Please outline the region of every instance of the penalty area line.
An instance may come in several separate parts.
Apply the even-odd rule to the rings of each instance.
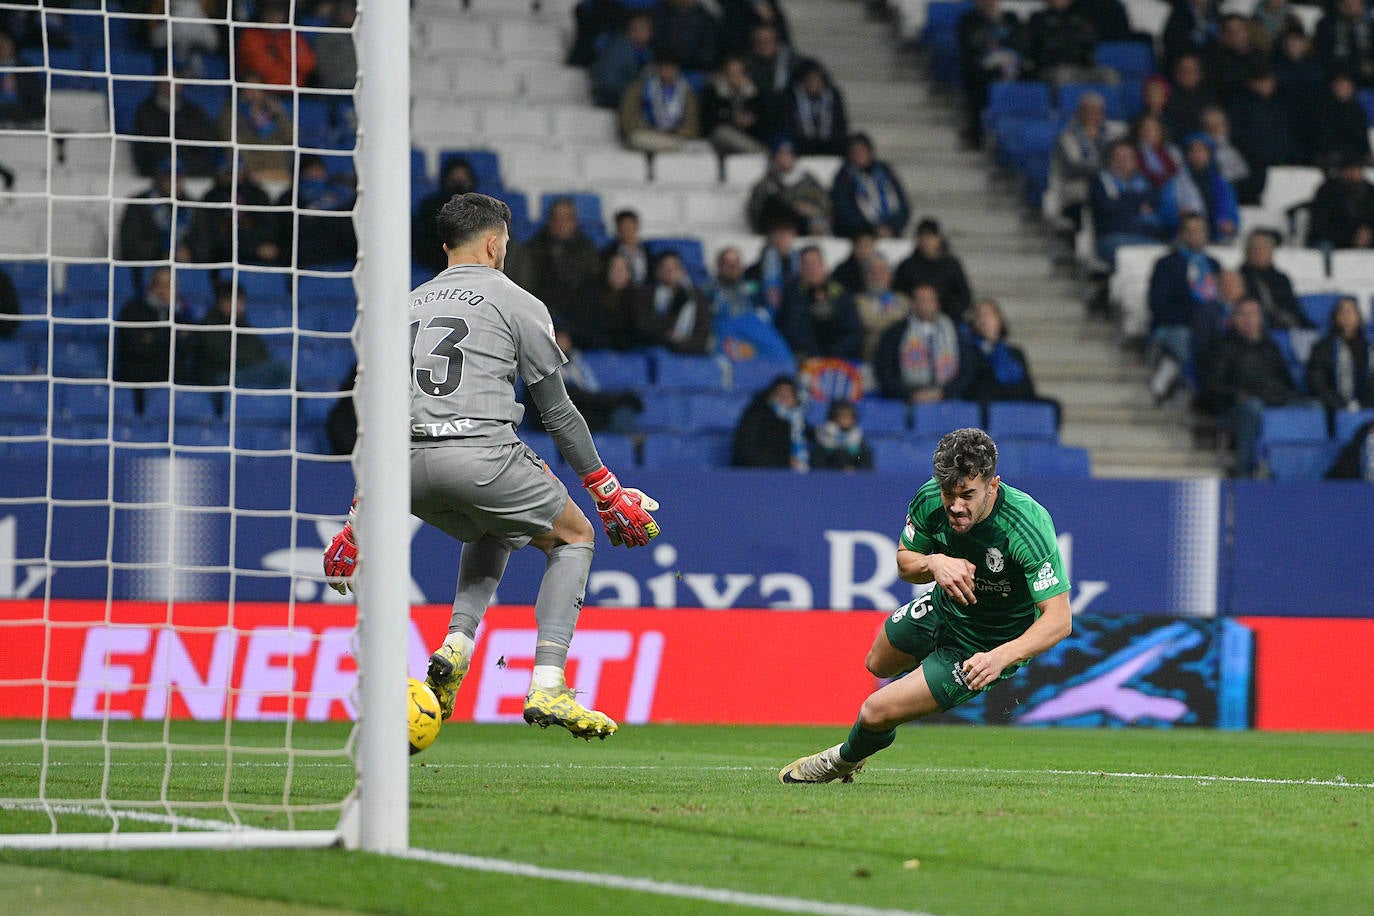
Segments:
[[[931,916],[916,911],[875,908],[861,905],[829,902],[662,881],[652,879],[578,870],[549,868],[520,862],[421,849],[410,849],[393,855],[397,857],[463,869],[572,883],[672,897],[783,912],[817,914],[821,916]]]

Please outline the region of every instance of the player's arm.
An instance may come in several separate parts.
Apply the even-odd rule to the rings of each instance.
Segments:
[[[1038,602],[1039,616],[1023,634],[986,652],[973,655],[964,662],[964,672],[969,688],[977,690],[992,684],[1007,667],[1027,660],[1047,650],[1069,635],[1072,629],[1072,621],[1068,591]]]
[[[898,548],[897,561],[899,577],[904,581],[916,584],[933,583],[959,604],[967,605],[977,602],[974,586],[975,566],[966,560],[937,553],[922,553],[904,546]]]
[[[643,546],[660,532],[649,511],[659,508],[657,503],[639,491],[621,487],[617,478],[602,463],[584,418],[569,398],[561,374],[556,371],[529,385],[528,390],[545,428],[564,457],[593,497],[604,527],[613,545]]]

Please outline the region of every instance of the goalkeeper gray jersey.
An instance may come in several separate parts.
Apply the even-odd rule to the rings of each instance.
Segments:
[[[517,374],[530,385],[554,373],[567,360],[555,342],[551,317],[546,306],[494,268],[477,265],[460,265],[449,268],[410,293],[411,377],[411,438],[414,445],[493,445],[517,443],[515,428],[523,415],[523,407],[514,399]]]

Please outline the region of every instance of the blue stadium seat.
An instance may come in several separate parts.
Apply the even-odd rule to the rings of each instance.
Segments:
[[[1319,406],[1267,407],[1262,414],[1260,440],[1266,444],[1277,442],[1303,442],[1324,441],[1327,437],[1327,424],[1325,411]]]
[[[296,433],[296,441],[295,445],[296,451],[303,454],[324,455],[332,454],[332,448],[323,430],[318,428],[298,427]]]
[[[90,440],[106,438],[109,432],[107,421],[85,418],[71,418],[55,417],[52,421],[51,434],[54,439]]]
[[[938,83],[956,86],[961,82],[959,56],[960,52],[957,34],[958,20],[973,6],[969,0],[936,0],[927,6],[925,27],[923,38],[929,52],[931,77]]]
[[[856,406],[860,427],[869,435],[888,433],[904,435],[910,427],[910,414],[909,405],[902,401],[889,399],[869,398],[861,401]]]
[[[734,430],[743,411],[750,401],[750,395],[731,392],[694,393],[688,396],[685,429],[690,431],[713,430]]]
[[[686,436],[659,434],[646,436],[643,441],[641,461],[642,467],[657,469],[705,469],[731,466],[732,433],[720,432],[704,432]]]
[[[84,295],[108,298],[111,285],[110,271],[106,264],[71,263],[66,266],[64,291],[65,295]]]
[[[920,439],[905,437],[881,436],[872,436],[867,439],[874,455],[875,470],[924,475],[928,475],[932,457],[937,440],[928,438]]]
[[[1333,440],[1342,445],[1350,441],[1361,426],[1374,420],[1374,408],[1368,408],[1356,411],[1342,411],[1335,414]]]
[[[12,339],[0,339],[0,375],[13,374],[27,374],[36,370],[31,343],[26,340]]]
[[[53,390],[55,405],[58,415],[64,418],[102,418],[109,415],[111,394],[109,386],[101,384],[69,384],[55,383]]]
[[[987,431],[999,443],[1006,439],[1022,439],[1052,441],[1058,440],[1054,407],[1049,403],[1002,401],[990,403],[987,407]]]
[[[110,69],[112,73],[124,75],[151,76],[157,73],[157,67],[152,54],[134,50],[114,50],[110,56]]]
[[[297,114],[302,147],[329,148],[331,144],[331,134],[333,130],[332,99],[325,97],[303,95],[298,99]]]
[[[992,126],[1005,118],[1018,117],[1032,119],[1047,119],[1052,113],[1052,100],[1049,86],[1043,83],[1028,81],[997,81],[990,86],[988,104],[981,114],[985,125]]]
[[[146,443],[160,443],[169,441],[169,429],[166,417],[159,418],[147,417],[135,417],[131,418],[117,418],[113,427],[113,439],[117,442]]]
[[[114,416],[119,420],[127,420],[140,416],[137,407],[139,397],[135,391],[141,391],[143,404],[142,417],[146,419],[165,419],[169,415],[171,395],[169,388],[163,386],[142,388],[115,386]]]
[[[294,318],[290,300],[284,297],[267,297],[248,301],[246,308],[249,319],[253,327],[266,329],[271,328],[289,328],[294,326]]]
[[[182,100],[193,101],[203,109],[212,122],[218,119],[225,105],[229,104],[230,96],[228,87],[208,85],[191,85],[183,84],[181,90]]]
[[[178,301],[198,314],[203,314],[214,302],[218,270],[178,265],[173,272],[174,294]]]
[[[292,441],[290,425],[271,423],[240,423],[233,426],[235,447],[241,450],[258,451],[290,450]]]
[[[581,357],[601,387],[608,390],[623,389],[642,390],[650,385],[649,360],[647,354],[640,352],[625,352],[610,350],[590,350],[582,352]]]
[[[690,395],[657,391],[647,391],[642,396],[644,407],[637,420],[638,429],[649,431],[679,431],[686,427],[688,412],[688,406]]]
[[[296,292],[298,301],[302,303],[311,303],[322,302],[331,304],[345,300],[351,305],[357,303],[357,295],[352,276],[345,275],[336,277],[312,276],[301,276],[297,278]]]
[[[639,465],[638,445],[633,437],[627,435],[602,432],[595,435],[595,441],[597,452],[606,466],[614,469],[635,467]]]
[[[562,457],[553,439],[547,433],[532,431],[522,428],[517,431],[520,439],[530,448],[551,468],[556,468],[562,465]],[[600,445],[600,437],[597,437],[597,444]]]
[[[334,302],[317,302],[299,305],[298,327],[303,331],[338,332],[350,332],[358,318],[353,303],[345,301]]]
[[[524,192],[503,189],[493,195],[497,197],[507,204],[511,211],[511,237],[520,242],[527,242],[534,235],[536,228],[529,212],[528,205],[528,200]],[[599,239],[592,235],[594,242],[600,243],[604,236],[604,231]]]
[[[1330,467],[1339,449],[1339,443],[1319,441],[1306,442],[1270,442],[1265,445],[1264,463],[1271,478],[1277,480],[1317,480],[1322,478]]]
[[[981,408],[977,403],[965,401],[950,400],[930,403],[915,404],[912,413],[912,428],[917,436],[937,438],[955,429],[981,426]]]
[[[701,241],[694,237],[672,237],[668,238],[645,239],[645,243],[651,259],[664,251],[670,250],[676,252],[693,283],[702,289],[711,281],[711,275],[706,264],[704,251]]]
[[[1152,46],[1146,42],[1134,41],[1111,41],[1096,43],[1093,53],[1094,61],[1099,66],[1111,68],[1124,78],[1129,77],[1145,77],[1155,72],[1154,54]]]
[[[1063,477],[1083,479],[1091,477],[1090,454],[1086,448],[1067,446],[1049,442],[1032,441],[1008,442],[1008,447],[1013,454],[1019,453],[1021,468],[1019,473],[1029,476]],[[999,465],[1003,447],[999,442]]]
[[[41,381],[0,383],[0,416],[13,418],[32,419],[45,417],[48,412],[49,391],[47,383]]]
[[[36,294],[46,296],[49,270],[47,262],[35,261],[0,261],[0,267],[11,279],[21,300]],[[37,313],[29,309],[21,309],[26,313]]]
[[[68,293],[53,297],[52,314],[55,319],[103,319],[108,320],[112,317],[109,312],[111,305],[107,296],[95,294],[72,294]],[[117,303],[114,310],[117,316],[119,307]]]
[[[653,362],[656,387],[669,390],[693,390],[697,391],[724,390],[725,384],[722,359],[712,356],[697,356],[674,354],[665,350],[655,351]]]
[[[284,297],[289,295],[289,288],[287,284],[289,274],[282,272],[272,272],[240,268],[234,275],[237,286],[247,297],[247,301],[250,305],[255,299]]]
[[[189,389],[178,389],[173,392],[172,407],[174,421],[178,426],[184,422],[213,421],[223,412],[223,402],[226,397],[223,393]]]
[[[1304,313],[1316,328],[1324,330],[1329,327],[1331,313],[1336,303],[1345,294],[1337,293],[1312,293],[1299,296],[1299,303]]]
[[[101,342],[68,338],[61,342],[55,341],[52,354],[52,374],[58,377],[69,378],[102,378],[107,376],[107,345]]]
[[[199,447],[227,447],[230,441],[228,424],[222,421],[209,419],[188,419],[183,420],[179,419],[174,424],[173,443],[178,446]]]
[[[239,393],[233,400],[235,422],[290,425],[294,401],[290,394],[274,395],[264,395]]]
[[[1283,357],[1291,379],[1300,390],[1305,390],[1305,363],[1298,355],[1290,335],[1290,330],[1285,328],[1270,329],[1269,335],[1280,351]]]
[[[795,377],[797,367],[792,360],[777,360],[762,358],[733,361],[729,365],[732,390],[753,394],[763,389],[779,375]]]
[[[302,337],[297,348],[297,370],[298,388],[307,391],[336,391],[356,361],[356,354],[350,340],[343,338],[324,338]]]

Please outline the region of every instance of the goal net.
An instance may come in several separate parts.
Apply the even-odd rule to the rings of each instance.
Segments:
[[[357,63],[352,3],[190,2],[19,3],[0,0],[0,307],[0,533],[0,845],[303,844],[334,843],[358,783],[359,656],[355,607],[323,582],[319,557],[353,495],[355,333],[366,262],[358,257]]]

